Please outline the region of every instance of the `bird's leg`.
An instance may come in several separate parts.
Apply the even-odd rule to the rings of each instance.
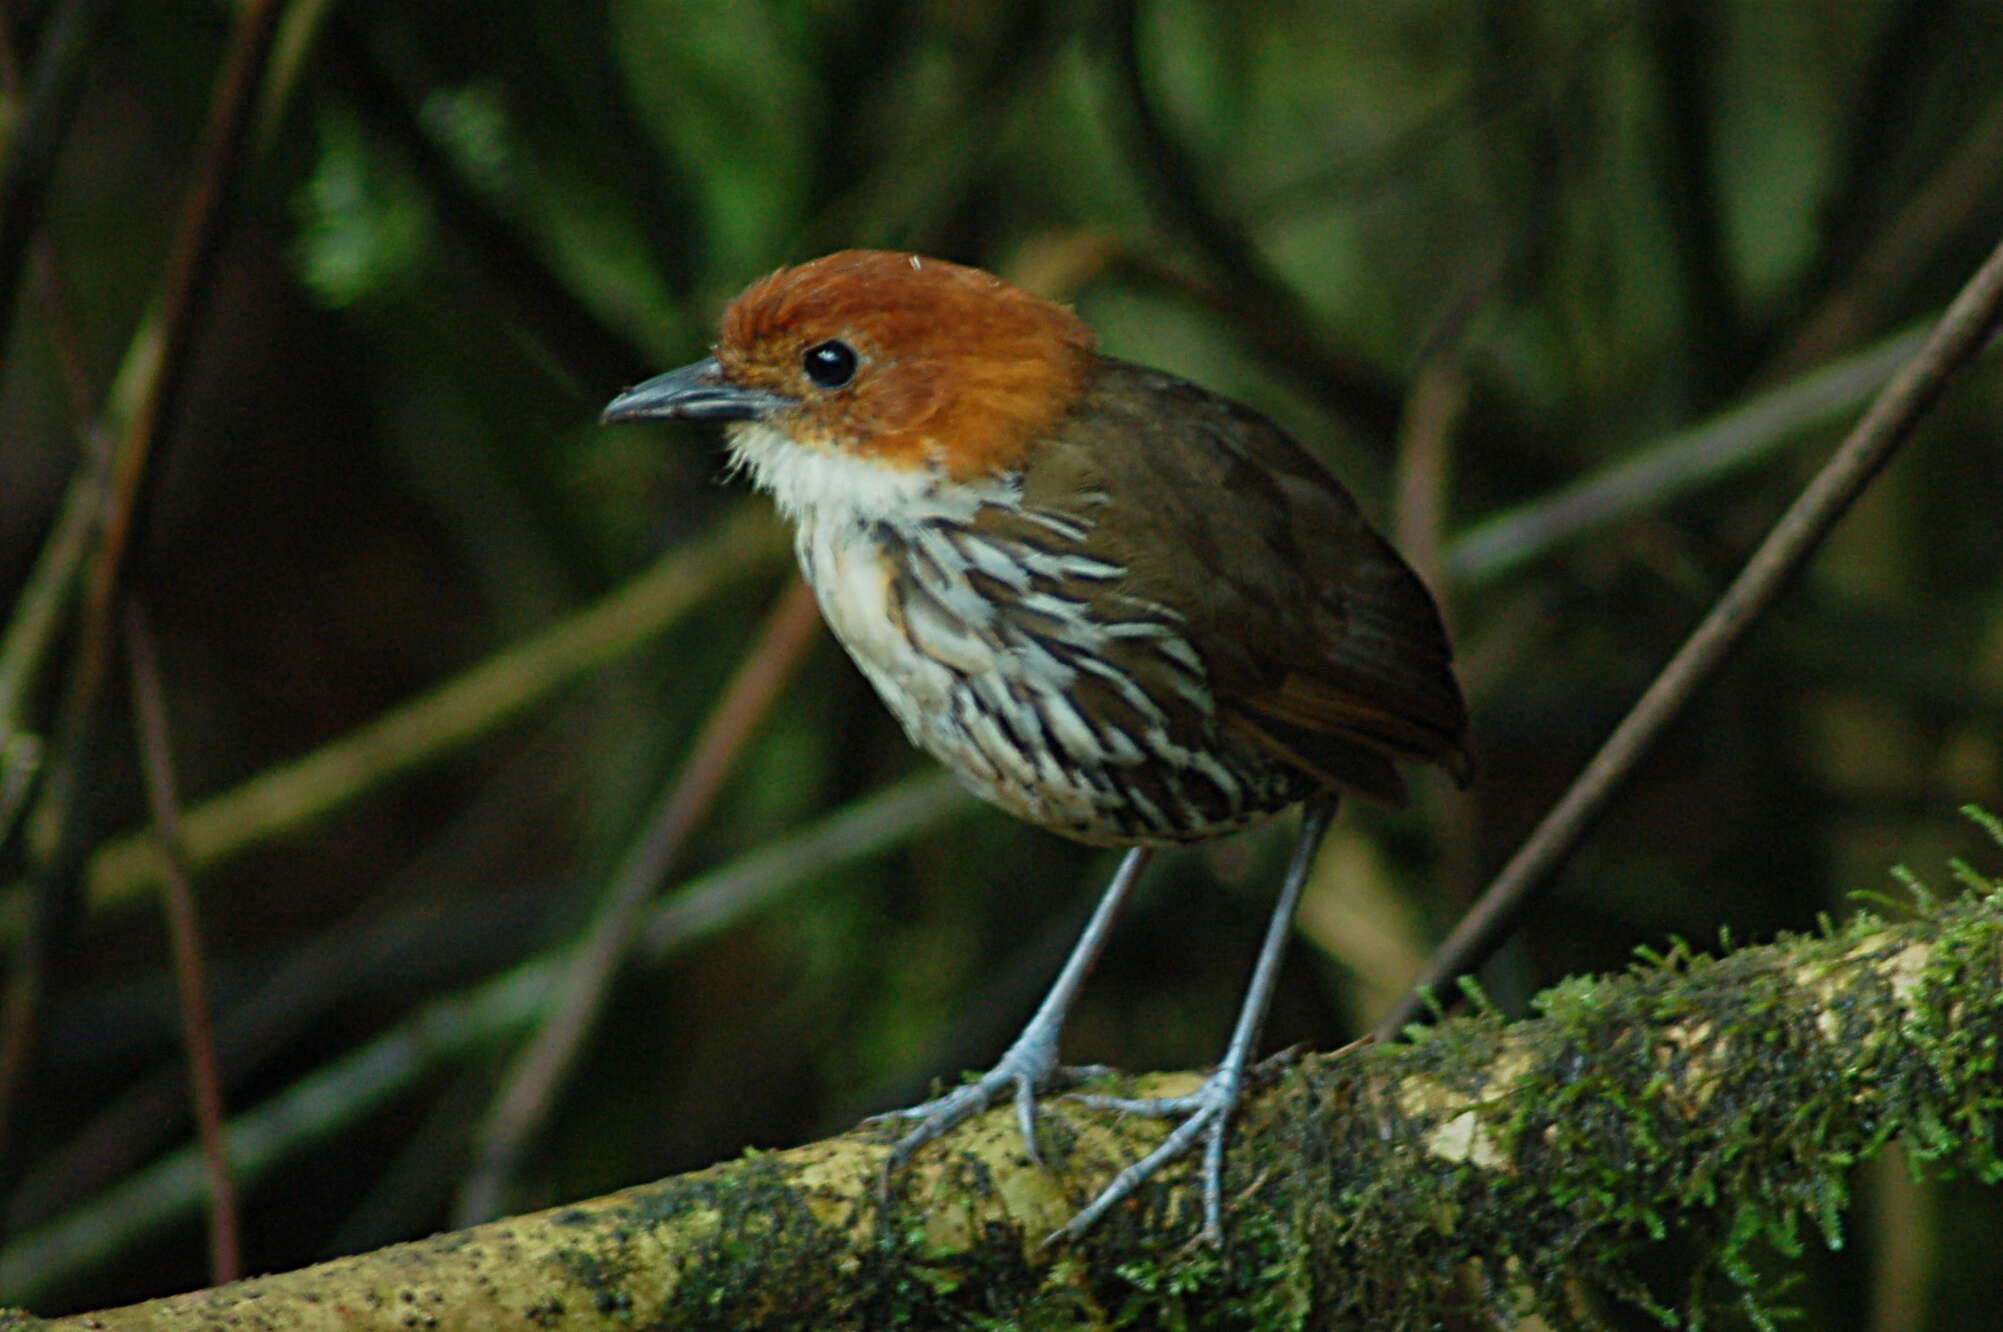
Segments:
[[[1041,1164],[1035,1133],[1035,1095],[1072,1074],[1058,1065],[1059,1041],[1067,1015],[1152,853],[1149,848],[1135,847],[1127,853],[1039,1008],[997,1065],[979,1078],[937,1098],[909,1108],[874,1116],[867,1123],[890,1119],[915,1119],[920,1122],[894,1146],[884,1166],[886,1175],[902,1167],[919,1148],[986,1108],[1012,1086],[1019,1127],[1030,1160]]]
[[[1202,1238],[1215,1243],[1222,1238],[1222,1164],[1230,1119],[1244,1093],[1250,1056],[1257,1044],[1307,875],[1336,809],[1336,797],[1323,793],[1305,803],[1301,826],[1278,901],[1274,907],[1232,1036],[1220,1064],[1196,1091],[1180,1097],[1135,1099],[1084,1095],[1076,1098],[1091,1106],[1153,1116],[1182,1118],[1182,1122],[1153,1152],[1122,1170],[1098,1196],[1045,1241],[1046,1245],[1078,1236],[1166,1164],[1186,1154],[1200,1140],[1204,1143],[1203,1174],[1204,1222]]]

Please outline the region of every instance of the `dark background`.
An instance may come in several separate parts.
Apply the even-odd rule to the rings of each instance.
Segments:
[[[1482,777],[1464,796],[1427,776],[1407,812],[1352,811],[1313,889],[1266,1042],[1333,1048],[1356,1034],[1587,759],[1860,409],[1739,421],[1745,461],[1644,489],[1633,509],[1481,567],[1453,539],[1933,316],[2003,232],[2003,9],[1989,2],[1406,0],[1378,4],[550,3],[294,4],[190,351],[187,384],[156,445],[127,578],[157,636],[179,790],[191,806],[329,742],[591,602],[757,498],[723,485],[713,432],[596,427],[618,388],[701,355],[723,302],[770,268],[848,245],[903,247],[986,266],[1074,303],[1112,353],[1161,366],[1264,409],[1328,462],[1430,571],[1459,642]],[[784,561],[751,553],[662,634],[405,774],[362,778],[355,801],[201,872],[197,887],[232,1112],[310,1102],[244,1182],[249,1265],[268,1271],[439,1229],[520,1024],[453,1037],[462,1010],[430,1007],[574,938],[785,583]],[[2000,859],[1957,806],[2003,807],[2003,377],[1980,360],[1645,767],[1487,982],[1509,1009],[1561,974],[1621,968],[1637,944],[1762,939],[1896,888],[1893,864],[1950,889],[1949,858]],[[506,1204],[519,1211],[834,1132],[995,1054],[1032,1004],[1113,860],[970,806],[898,832],[890,849],[820,869],[682,949],[630,967]],[[0,357],[0,591],[15,602],[158,292],[229,38],[230,5],[10,3],[2,16],[16,113],[70,10],[98,10],[29,246]],[[15,1097],[8,1230],[59,1270],[0,1252],[0,1299],[59,1313],[204,1284],[199,1188],[171,1184],[141,1224],[134,1180],[189,1142],[165,932],[148,886],[97,863],[51,974],[43,1068]],[[1066,1053],[1134,1068],[1203,1066],[1221,1049],[1291,823],[1162,862],[1087,993]],[[1966,1182],[1914,1184],[1896,1154],[1859,1172],[1842,1251],[1809,1242],[1797,1297],[1815,1328],[1961,1327],[1990,1319],[2003,1291],[1998,1196]],[[777,702],[662,892],[929,769],[825,637]],[[58,851],[37,853],[25,819],[0,851],[5,943],[22,940],[30,882],[145,821],[122,655],[82,736],[64,747],[64,692],[80,661],[71,619],[14,717],[80,778]],[[424,1013],[432,1025],[396,1078],[356,1058]],[[1658,1276],[1672,1293],[1684,1260],[1670,1240]]]

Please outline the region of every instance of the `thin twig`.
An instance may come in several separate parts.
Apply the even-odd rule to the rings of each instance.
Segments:
[[[0,196],[0,296],[0,350],[4,350],[13,302],[6,294],[19,250],[40,276],[46,329],[79,423],[90,420],[93,398],[76,327],[48,237],[31,234],[53,163],[56,123],[67,121],[79,71],[92,29],[104,6],[95,0],[66,4],[50,21],[34,90],[22,97],[22,74],[9,30],[0,21],[0,83],[10,100],[28,104],[14,130]],[[25,724],[43,666],[56,641],[93,534],[97,502],[102,493],[110,449],[100,430],[84,427],[84,465],[69,488],[0,638],[0,845],[9,839],[34,790],[46,754],[43,739]],[[0,1030],[0,1089],[14,1084],[18,1069],[33,1056],[41,963],[26,950],[4,1000],[4,1030]],[[0,1143],[7,1137],[9,1117],[0,1104]],[[44,902],[31,909],[31,917],[47,917]]]
[[[124,601],[124,633],[130,674],[134,720],[146,790],[166,869],[161,897],[168,930],[187,1056],[189,1087],[209,1201],[209,1238],[211,1277],[217,1284],[237,1279],[242,1273],[239,1209],[223,1136],[223,1102],[204,959],[190,875],[186,861],[170,739],[155,647],[143,610],[135,597]]]
[[[90,639],[109,644],[112,601],[124,567],[124,556],[143,512],[139,500],[153,447],[164,437],[174,417],[189,364],[193,338],[214,290],[213,274],[245,159],[243,149],[253,120],[273,38],[285,7],[284,0],[250,0],[239,13],[200,152],[197,169],[182,209],[163,283],[157,353],[151,374],[114,458],[113,486],[101,541],[91,568],[85,602],[85,672],[102,672],[102,649],[90,649]]]
[[[82,88],[94,29],[107,7],[103,0],[65,0],[48,19],[42,50],[18,118],[10,127],[3,169],[0,173],[0,366],[4,366],[7,335],[17,322],[13,317],[17,287],[39,247],[34,241],[62,142]]]
[[[1622,785],[1701,684],[1705,683],[1905,439],[1956,371],[1981,349],[2003,311],[2003,244],[1999,244],[1960,292],[1918,353],[1892,378],[1834,454],[1776,524],[1738,576],[1559,801],[1527,839],[1435,955],[1411,993],[1378,1025],[1377,1036],[1388,1040],[1427,1010],[1427,995],[1445,995],[1452,983],[1484,962],[1597,821]]]
[[[56,360],[82,440],[83,465],[73,474],[28,579],[15,602],[0,644],[0,843],[5,841],[39,766],[42,744],[27,728],[27,709],[79,585],[78,573],[90,552],[98,515],[104,506],[113,441],[96,420],[98,395],[54,243],[47,234],[35,237],[30,258],[44,332]],[[330,0],[310,0],[292,7],[280,27],[273,64],[258,113],[260,145],[271,137],[312,35],[312,25]],[[127,362],[145,372],[157,347],[157,312],[146,315],[131,344]],[[17,96],[21,77],[11,47],[0,28],[0,85]],[[114,401],[107,415],[117,417],[122,399]]]
[[[252,1184],[292,1157],[362,1119],[438,1069],[446,1068],[525,1029],[539,1014],[560,974],[561,957],[543,955],[467,990],[429,1000],[404,1022],[238,1114],[229,1125],[230,1156],[240,1185]],[[688,881],[648,912],[639,952],[652,966],[754,914],[844,865],[903,846],[975,806],[973,798],[944,772],[932,771],[870,794],[810,826]],[[0,1288],[10,1300],[28,1301],[105,1266],[135,1245],[185,1217],[201,1202],[200,1164],[192,1148],[175,1151],[127,1175],[98,1196],[0,1248]]]
[[[647,822],[647,830],[618,868],[596,916],[568,964],[558,990],[538,1030],[514,1060],[475,1139],[475,1157],[454,1209],[460,1225],[496,1216],[515,1177],[524,1148],[544,1122],[599,1017],[611,985],[641,930],[645,907],[715,799],[739,756],[815,639],[821,622],[811,591],[796,577],[770,614],[760,634],[708,718],[686,763]]]
[[[1447,345],[1425,360],[1416,375],[1400,427],[1394,476],[1394,526],[1397,548],[1433,588],[1445,589],[1443,539],[1453,441],[1469,397],[1469,380],[1458,349]]]
[[[215,1044],[225,1090],[331,1013],[391,987],[399,996],[514,964],[546,945],[551,919],[561,909],[550,894],[526,881],[503,893],[481,892],[480,920],[470,923],[457,887],[501,882],[512,859],[543,838],[554,809],[573,796],[585,773],[574,762],[580,715],[592,707],[583,698],[555,711],[484,779],[474,797],[417,854],[356,899],[345,917],[297,947],[288,947],[272,972],[218,1011]],[[154,1069],[73,1125],[64,1142],[43,1153],[6,1202],[9,1231],[39,1225],[105,1188],[185,1136],[185,1078],[177,1061]]]
[[[1518,568],[1581,533],[1624,516],[1655,509],[1668,500],[1763,460],[1795,433],[1832,420],[1851,409],[1882,384],[1924,345],[1926,329],[1913,328],[1734,406],[1704,422],[1662,440],[1541,499],[1495,515],[1462,532],[1449,546],[1448,565],[1454,582],[1465,585],[1489,582]]]
[[[189,809],[186,820],[187,849],[194,869],[205,871],[279,837],[310,826],[404,773],[483,736],[577,677],[639,646],[672,625],[723,582],[774,566],[786,547],[782,529],[765,506],[748,505],[698,540],[665,555],[652,569],[548,629],[487,658],[460,674],[304,756],[277,765]],[[130,899],[155,881],[155,850],[145,835],[134,832],[109,841],[92,857],[86,876],[90,905],[96,910]]]
[[[74,803],[91,761],[90,733],[109,664],[117,601],[129,548],[144,512],[142,497],[149,457],[172,421],[189,360],[191,342],[214,286],[213,272],[244,158],[243,149],[284,0],[250,0],[239,12],[204,132],[197,168],[181,208],[162,286],[159,331],[140,370],[137,401],[111,464],[97,544],[86,572],[77,638],[51,756],[29,831],[33,899],[0,1015],[0,1169],[17,1169],[21,1154],[9,1150],[17,1099],[37,1064],[47,976],[76,914],[77,848],[72,844]]]
[[[1457,438],[1472,390],[1462,341],[1468,318],[1479,305],[1478,292],[1492,284],[1484,280],[1473,285],[1448,322],[1438,332],[1413,381],[1399,434],[1393,480],[1395,545],[1435,593],[1443,620],[1452,630],[1457,618],[1453,597],[1460,588],[1446,577],[1447,547],[1445,539]],[[1472,897],[1479,882],[1474,792],[1455,790],[1443,793],[1441,839],[1436,864],[1444,900],[1463,907]],[[1372,965],[1358,957],[1335,952],[1373,993],[1384,987],[1370,981]],[[1457,667],[1462,686],[1472,697],[1477,679],[1464,656]],[[1423,940],[1411,935],[1399,954],[1424,949]],[[1379,1005],[1359,995],[1352,1001],[1374,1012]],[[1316,890],[1312,886],[1303,908],[1312,909]],[[1339,835],[1330,837],[1331,848],[1345,840]],[[1368,897],[1367,884],[1359,883],[1360,896]]]
[[[51,237],[45,232],[33,238],[27,259],[30,269],[28,276],[39,288],[34,297],[40,302],[44,328],[76,421],[88,421],[93,412],[96,398],[78,323]],[[11,98],[18,90],[20,72],[14,65],[11,49],[0,49],[0,84]],[[109,452],[106,443],[86,437],[99,452]],[[4,39],[0,39],[0,48],[5,48]]]

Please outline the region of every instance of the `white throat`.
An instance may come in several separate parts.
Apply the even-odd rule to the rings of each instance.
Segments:
[[[933,468],[898,469],[838,450],[798,444],[782,431],[760,421],[732,425],[727,433],[734,468],[746,469],[757,487],[771,494],[782,515],[804,528],[829,524],[865,526],[884,519],[907,523],[935,516],[969,520],[982,503],[1017,496],[1020,482],[1012,476],[975,484],[953,484]]]

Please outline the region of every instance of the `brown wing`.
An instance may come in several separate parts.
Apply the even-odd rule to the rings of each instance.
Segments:
[[[1326,783],[1397,804],[1404,794],[1393,759],[1437,763],[1463,783],[1469,775],[1465,707],[1451,669],[1452,652],[1431,595],[1410,568],[1365,521],[1345,489],[1282,431],[1255,413],[1171,376],[1101,357],[1084,401],[1026,477],[1030,504],[1075,510],[1095,523],[1091,542],[1107,560],[1127,567],[1132,592],[1176,608],[1204,660],[1226,721],[1276,756]],[[1103,495],[1119,495],[1121,518],[1107,520]]]

